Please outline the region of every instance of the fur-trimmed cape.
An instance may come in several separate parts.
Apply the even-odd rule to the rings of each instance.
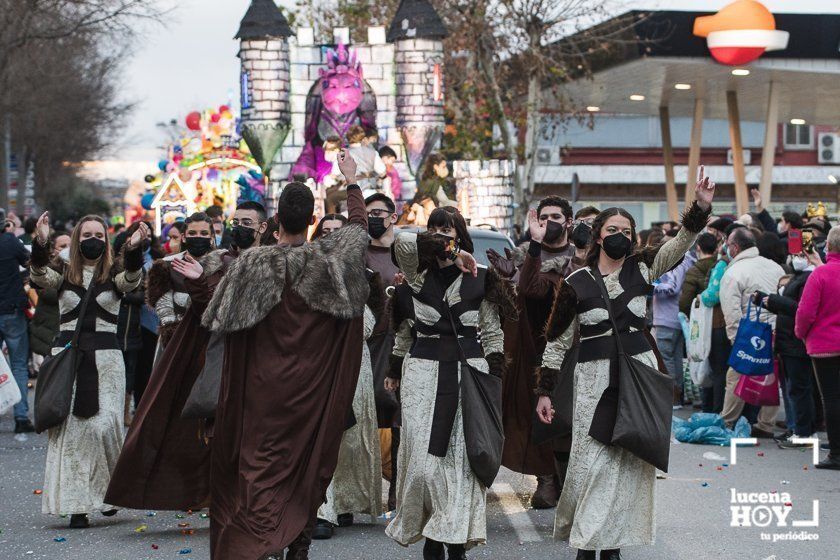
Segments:
[[[147,280],[147,302],[151,307],[155,306],[159,299],[169,291],[174,289],[172,281],[171,257],[157,260],[152,266],[149,272]],[[211,252],[197,259],[204,269],[204,275],[209,276],[221,269],[225,264],[224,257],[228,254],[228,250],[220,249]]]
[[[365,253],[368,241],[367,233],[360,225],[350,224],[314,242],[295,247],[281,246],[256,247],[243,252],[228,270],[203,316],[202,324],[210,330],[227,333],[248,329],[260,322],[281,300],[286,284],[306,301],[311,309],[342,319],[349,319],[362,316],[369,293],[368,280],[365,273]]]

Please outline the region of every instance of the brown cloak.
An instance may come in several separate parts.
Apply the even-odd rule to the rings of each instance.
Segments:
[[[534,445],[531,440],[533,422],[535,418],[536,398],[534,391],[536,384],[535,374],[546,344],[544,329],[552,304],[556,287],[562,279],[570,259],[569,248],[558,253],[542,247],[539,256],[526,255],[520,270],[518,298],[517,304],[520,310],[519,321],[506,321],[504,326],[505,336],[505,352],[511,361],[510,366],[503,380],[503,421],[505,436],[502,463],[505,467],[515,472],[532,475],[549,475],[555,473],[554,458],[551,444]]]
[[[315,242],[297,247],[280,246],[257,248],[244,253],[228,271],[205,314],[203,323],[218,332],[227,333],[223,374],[211,456],[212,501],[211,506],[211,557],[217,560],[257,560],[269,553],[279,554],[300,535],[323,501],[337,461],[340,442],[352,402],[361,363],[364,307],[369,295],[364,263],[367,236],[364,203],[358,187],[348,189],[349,225]]]
[[[206,273],[194,283],[188,280],[184,283],[192,302],[155,367],[134,418],[108,488],[105,503],[135,509],[181,510],[203,506],[209,499],[210,454],[208,446],[201,437],[201,420],[182,420],[181,412],[194,383],[203,368],[206,347],[211,333],[201,325],[201,315],[224,272],[224,268],[235,257],[226,251],[216,251],[200,259]]]

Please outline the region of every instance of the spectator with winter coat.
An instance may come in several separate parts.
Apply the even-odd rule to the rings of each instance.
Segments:
[[[726,333],[729,340],[734,343],[741,319],[747,316],[748,303],[755,292],[775,293],[780,279],[784,274],[784,270],[776,263],[759,255],[754,234],[747,228],[740,227],[733,230],[727,238],[726,250],[731,260],[721,280],[720,291],[720,301],[726,325]],[[726,386],[723,409],[721,415],[728,425],[733,426],[740,416],[745,404],[734,392],[741,374],[730,367],[727,373]],[[753,426],[752,437],[772,438],[778,406],[766,406],[761,408],[757,424]],[[759,315],[760,320],[775,326],[775,315],[765,312]]]
[[[840,297],[840,226],[835,226],[830,230],[826,244],[827,262],[824,266],[818,266],[811,274],[806,283],[796,312],[795,331],[796,336],[805,342],[807,353],[811,357],[823,400],[829,444],[829,456],[818,464],[818,468],[840,470]]]
[[[687,316],[691,316],[692,305],[700,294],[707,288],[711,271],[717,262],[717,239],[712,233],[703,233],[698,236],[696,243],[696,251],[698,260],[687,270],[679,299],[679,310]],[[702,412],[714,412],[714,386],[709,387],[701,387],[702,403]],[[713,309],[713,320],[712,329],[725,326],[722,312],[717,304]],[[725,386],[725,369],[721,379],[721,387]]]

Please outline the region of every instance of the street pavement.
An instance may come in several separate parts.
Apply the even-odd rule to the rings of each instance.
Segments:
[[[731,464],[730,448],[672,443],[670,470],[657,481],[657,534],[655,546],[627,548],[621,553],[626,560],[701,560],[722,558],[744,560],[830,560],[840,558],[840,472],[814,470],[811,450],[782,450],[768,440],[761,440],[759,446],[739,448],[736,464]],[[0,418],[0,560],[35,559],[62,560],[135,560],[182,559],[204,560],[209,558],[209,522],[205,512],[154,512],[123,510],[110,519],[94,513],[90,530],[67,529],[69,519],[41,515],[41,490],[46,449],[46,436],[32,434],[24,442],[14,438],[11,415]],[[535,479],[504,470],[488,494],[487,545],[471,550],[467,557],[499,560],[538,559],[574,559],[575,551],[552,538],[554,510],[530,510],[529,499],[535,487]],[[315,542],[310,555],[313,560],[394,560],[423,558],[421,543],[403,549],[384,535],[385,520],[363,521],[353,527],[338,529],[332,540]],[[731,489],[756,501],[752,519],[766,527],[731,526]],[[760,500],[776,501],[787,498],[792,507],[783,527],[778,525],[767,506],[783,507],[781,503],[760,504]],[[812,520],[815,500],[818,508],[818,527],[793,527],[791,522]],[[787,540],[804,534],[814,540]]]

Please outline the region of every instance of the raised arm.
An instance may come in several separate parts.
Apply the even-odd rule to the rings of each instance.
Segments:
[[[30,279],[36,285],[43,288],[59,289],[63,281],[63,274],[48,266],[51,250],[51,244],[48,239],[46,245],[42,245],[41,241],[37,237],[33,240],[30,264]]]
[[[48,212],[44,212],[39,218],[36,225],[35,237],[32,244],[32,251],[30,263],[30,277],[33,283],[42,288],[46,288],[59,289],[63,281],[63,274],[56,271],[49,267],[49,263],[51,251],[51,242],[49,238],[50,230],[49,216]]]
[[[704,166],[700,166],[698,180],[695,186],[695,200],[682,217],[682,227],[676,237],[662,245],[656,255],[650,268],[648,281],[652,282],[674,267],[688,250],[693,243],[698,233],[706,227],[711,210],[715,191],[715,184],[705,174]]]
[[[348,225],[353,224],[360,225],[367,232],[367,213],[363,196],[356,177],[357,165],[352,156],[344,150],[339,153],[338,160],[338,166],[343,175],[347,185],[347,189]]]
[[[125,270],[116,275],[114,282],[117,290],[122,293],[128,293],[134,291],[140,286],[143,276],[143,267],[144,261],[143,256],[142,245],[136,245],[132,246],[127,244],[124,256],[124,262]]]

